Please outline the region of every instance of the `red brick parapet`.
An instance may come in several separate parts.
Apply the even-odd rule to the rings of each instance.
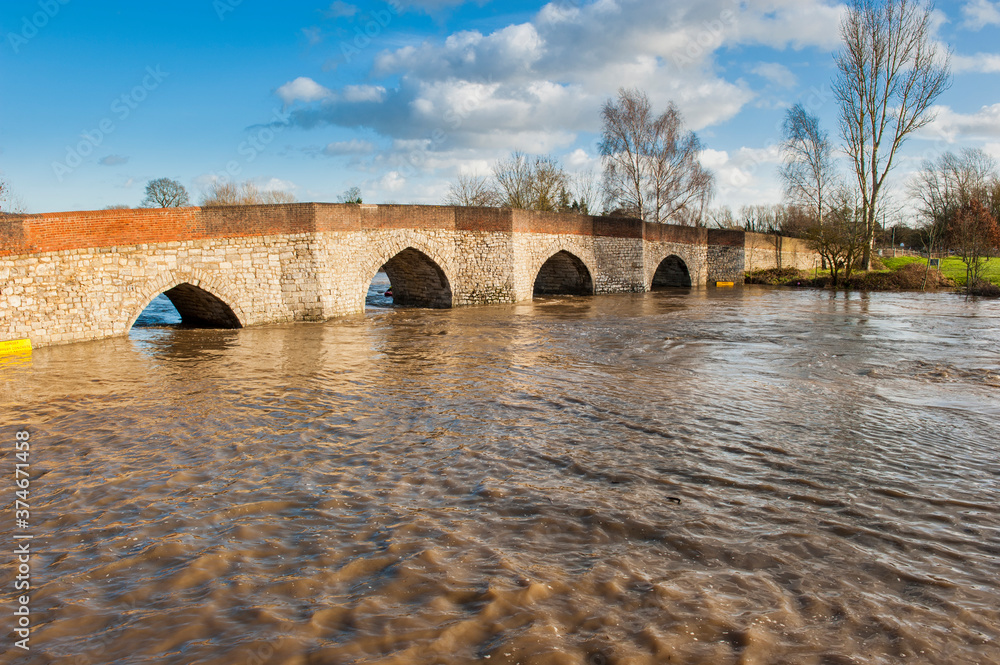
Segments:
[[[219,238],[253,237],[305,233],[372,230],[413,229],[573,235],[643,239],[656,242],[677,242],[704,245],[707,240],[707,229],[646,223],[638,219],[490,208],[468,208],[443,206],[295,203],[272,205],[81,211],[20,215],[0,215],[0,256]]]

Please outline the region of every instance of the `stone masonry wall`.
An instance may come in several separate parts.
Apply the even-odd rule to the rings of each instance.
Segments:
[[[719,282],[732,282],[736,284],[743,284],[745,275],[745,234],[741,231],[717,230],[708,230],[707,265],[707,281],[709,285]]]
[[[0,339],[30,338],[37,345],[87,340],[125,334],[148,303],[159,294],[185,282],[208,291],[229,305],[242,326],[323,316],[321,301],[326,287],[316,280],[311,253],[315,240],[308,235],[276,236],[170,242],[154,247],[146,245],[67,250],[15,257],[0,257]]]
[[[595,294],[649,290],[658,265],[671,255],[683,262],[694,285],[717,280],[741,282],[748,252],[758,251],[761,240],[742,233],[649,224],[637,220],[508,210],[425,206],[386,206],[306,203],[268,206],[99,211],[10,216],[0,214],[0,340],[28,338],[37,346],[125,335],[143,309],[159,294],[169,290],[192,318],[242,326],[297,320],[320,320],[363,311],[366,291],[377,270],[391,261],[391,279],[408,282],[400,289],[418,304],[454,306],[531,300],[535,281],[545,261],[564,250],[586,268]],[[808,261],[797,244],[789,243],[782,261]]]
[[[809,248],[804,240],[768,234],[747,233],[745,235],[744,249],[746,258],[746,271],[751,271],[775,268],[795,268],[801,270],[812,270],[820,265],[820,258],[818,254]]]

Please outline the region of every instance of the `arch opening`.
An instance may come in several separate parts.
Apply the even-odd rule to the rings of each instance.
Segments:
[[[241,328],[242,324],[230,306],[210,292],[188,283],[181,283],[165,291],[152,300],[135,321],[133,327],[147,327],[179,324],[184,326],[198,328],[223,328],[228,329]]]
[[[534,282],[533,295],[590,295],[594,293],[593,282],[590,272],[581,259],[566,251],[562,250],[553,255],[541,266]]]
[[[438,308],[451,308],[453,301],[452,290],[448,278],[440,266],[432,259],[422,252],[411,247],[403,250],[388,260],[378,271],[370,284],[366,304],[373,306],[391,306]],[[389,289],[384,289],[387,281]]]
[[[675,255],[670,255],[661,261],[654,275],[651,285],[653,289],[664,288],[690,288],[692,284],[690,273],[684,261]]]

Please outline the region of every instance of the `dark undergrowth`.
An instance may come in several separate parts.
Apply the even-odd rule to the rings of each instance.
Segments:
[[[855,272],[847,279],[841,273],[837,288],[865,291],[908,291],[953,289],[957,286],[953,280],[945,276],[938,270],[927,271],[923,265],[911,263],[895,269]],[[783,268],[755,271],[746,275],[746,283],[774,285],[795,287],[832,288],[833,280],[828,272],[817,275],[810,271],[802,271],[792,268]],[[997,288],[987,281],[986,286]],[[977,295],[989,295],[985,292]]]

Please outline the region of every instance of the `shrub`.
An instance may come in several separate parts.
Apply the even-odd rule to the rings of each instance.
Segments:
[[[967,290],[970,295],[989,297],[1000,297],[1000,287],[990,282],[983,280],[978,280]]]

